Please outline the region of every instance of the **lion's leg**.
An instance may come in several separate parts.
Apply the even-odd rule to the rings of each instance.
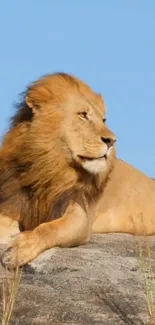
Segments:
[[[137,232],[137,219],[135,223],[135,218],[131,216],[128,215],[126,211],[122,211],[122,213],[118,213],[118,211],[112,210],[111,210],[104,213],[99,213],[92,226],[92,232],[95,233],[125,233],[134,234],[134,236]]]
[[[111,226],[111,216],[107,213],[99,213],[96,218],[92,225],[92,232],[95,233],[107,233],[112,232],[114,231],[114,227],[113,223]]]
[[[0,214],[0,244],[7,244],[11,236],[16,235],[19,233],[19,229],[18,222],[14,220],[13,221],[10,217]]]
[[[104,213],[99,213],[92,226],[92,232],[95,233],[125,233],[138,236],[147,236],[154,235],[155,233],[155,225],[154,218],[150,219],[148,223],[148,218],[144,217],[143,214],[129,214],[128,210],[118,211],[114,209],[111,210]]]
[[[29,262],[35,258],[41,253],[46,250],[56,246],[63,247],[70,247],[79,245],[84,243],[88,240],[89,234],[89,225],[88,218],[85,212],[79,205],[75,203],[71,203],[62,218],[55,220],[51,222],[41,224],[36,228],[32,231],[24,232],[19,235],[11,244],[8,250],[5,251],[2,257],[2,264],[8,267],[14,267],[23,265]]]

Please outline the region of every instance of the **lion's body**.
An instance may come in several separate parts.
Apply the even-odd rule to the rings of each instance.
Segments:
[[[89,237],[95,212],[94,210],[97,202],[112,170],[115,159],[115,150],[113,146],[116,136],[104,125],[105,109],[101,96],[94,93],[87,85],[75,78],[64,74],[56,74],[43,77],[28,88],[23,101],[19,106],[17,112],[13,118],[10,129],[4,138],[0,153],[0,230],[4,236],[7,232],[10,236],[9,225],[13,225],[16,232],[19,228],[21,232],[10,245],[10,249],[5,252],[2,260],[5,265],[23,265],[31,260],[47,249],[56,246],[73,246],[85,243]]]
[[[102,233],[108,233],[112,232],[127,233],[135,235],[155,235],[155,181],[148,177],[138,170],[125,162],[117,159],[115,163],[115,166],[110,176],[110,178],[100,199],[97,211],[97,217],[93,225],[93,232]]]
[[[7,266],[23,265],[36,257],[42,252],[55,246],[64,247],[70,247],[83,244],[87,242],[92,231],[97,233],[118,232],[142,235],[150,235],[155,234],[155,181],[146,176],[142,173],[128,164],[116,158],[114,145],[115,137],[105,124],[105,108],[101,96],[96,94],[83,82],[73,77],[63,74],[54,74],[40,79],[29,87],[12,120],[11,126],[3,141],[0,152],[0,243],[7,243],[12,234],[16,234],[2,258],[2,263]]]

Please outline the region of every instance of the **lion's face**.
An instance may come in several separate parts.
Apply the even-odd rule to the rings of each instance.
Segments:
[[[51,143],[51,149],[55,150],[56,147],[53,146],[53,136],[61,154],[65,153],[66,158],[71,162],[74,161],[88,171],[95,174],[106,170],[109,161],[114,154],[115,135],[111,132],[105,124],[105,108],[101,96],[96,94],[86,85],[75,78],[62,75],[53,75],[43,78],[32,86],[29,90],[26,98],[28,106],[32,108],[34,112],[34,120],[32,123],[32,128],[35,127],[35,136],[38,132],[38,144],[40,138],[40,147],[44,140],[44,147],[45,145],[45,141],[49,151]]]
[[[95,103],[87,101],[86,98],[73,100],[73,104],[71,98],[69,103],[70,109],[66,113],[64,117],[64,122],[62,126],[62,136],[67,144],[73,159],[78,163],[85,169],[92,173],[97,173],[105,170],[107,165],[108,160],[113,153],[114,149],[113,145],[116,139],[113,133],[109,130],[105,124],[105,115],[104,106],[100,107]]]

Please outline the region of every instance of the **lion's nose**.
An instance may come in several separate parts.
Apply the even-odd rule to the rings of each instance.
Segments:
[[[115,138],[107,137],[101,137],[102,142],[104,142],[107,146],[109,148],[113,146],[113,145],[116,141],[116,139]]]

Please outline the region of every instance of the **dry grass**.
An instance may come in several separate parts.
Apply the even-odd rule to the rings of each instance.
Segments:
[[[139,261],[141,274],[142,274],[145,292],[148,311],[150,318],[150,324],[148,325],[155,325],[155,275],[153,271],[151,257],[151,249],[149,243],[149,239],[147,235],[146,236],[145,225],[143,218],[143,213],[139,214],[140,222],[143,226],[143,239],[142,241],[141,237],[137,236],[136,237],[138,244],[138,250],[137,254]],[[130,217],[133,227],[134,233],[136,234],[138,229],[137,228],[135,223],[132,217]]]
[[[11,318],[15,301],[17,290],[18,289],[21,278],[22,269],[17,268],[15,271],[8,272],[10,271],[5,270],[5,273],[4,278],[2,284],[2,308],[1,325],[9,325]]]
[[[139,237],[138,240],[138,254],[139,258],[140,268],[142,274],[144,285],[145,292],[146,296],[146,301],[149,314],[150,318],[150,325],[155,325],[155,275],[153,271],[151,259],[151,250],[148,237],[147,236],[145,240],[142,244],[142,241]]]

